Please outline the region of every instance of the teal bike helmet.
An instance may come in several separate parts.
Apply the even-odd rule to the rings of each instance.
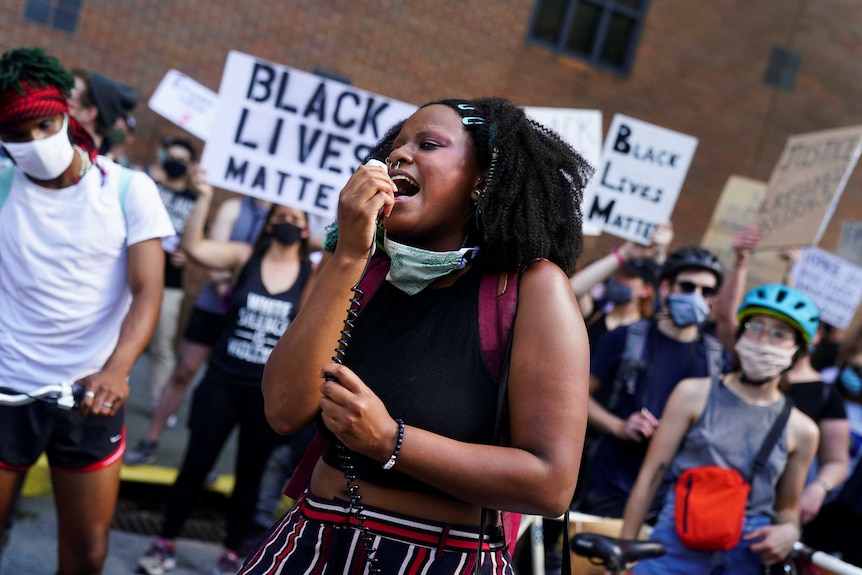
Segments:
[[[781,284],[766,284],[753,289],[747,293],[737,312],[737,316],[740,323],[755,315],[767,315],[788,323],[801,334],[806,345],[810,345],[819,326],[819,311],[815,304],[802,292],[794,288]]]

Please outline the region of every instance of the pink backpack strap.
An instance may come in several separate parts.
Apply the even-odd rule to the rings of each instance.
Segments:
[[[305,453],[301,459],[286,485],[284,489],[283,494],[294,500],[298,499],[310,482],[314,468],[326,447],[327,441],[319,431],[314,436]]]
[[[383,253],[379,251],[372,257],[365,274],[358,286],[362,293],[361,305],[365,306],[383,283],[390,267],[390,259]]]
[[[518,297],[518,287],[519,273],[498,273],[483,274],[480,285],[478,310],[480,344],[491,374],[497,382],[502,369],[506,351],[512,332]],[[514,554],[522,514],[502,511],[501,514],[504,536],[510,555]],[[500,443],[507,444],[507,438],[503,436]]]
[[[512,331],[518,295],[518,274],[502,272],[483,275],[480,283],[478,309],[480,344],[491,374],[495,381],[498,380],[510,335]]]

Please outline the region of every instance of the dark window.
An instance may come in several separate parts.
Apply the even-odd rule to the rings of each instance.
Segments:
[[[80,10],[83,0],[27,0],[24,9],[24,18],[71,34],[75,32],[77,25]]]
[[[598,67],[625,74],[630,70],[639,37],[650,0],[537,0],[529,33],[529,41],[546,47],[556,52],[584,60]]]
[[[317,75],[326,79],[333,80],[349,85],[352,85],[352,81],[349,77],[343,76],[325,69],[317,67],[315,67],[312,71],[313,74]]]
[[[778,87],[786,91],[792,91],[795,86],[796,76],[801,63],[801,55],[784,48],[775,45],[772,49],[767,69],[764,75],[764,81],[766,84]]]

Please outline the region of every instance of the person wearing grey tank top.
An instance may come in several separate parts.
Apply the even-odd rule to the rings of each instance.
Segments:
[[[748,294],[737,312],[740,324],[735,347],[740,369],[719,379],[699,378],[682,380],[671,394],[658,429],[652,440],[624,513],[622,538],[635,538],[659,486],[665,479],[676,480],[684,470],[702,466],[734,468],[751,482],[741,540],[729,551],[701,551],[687,548],[677,534],[675,522],[675,494],[669,490],[650,538],[665,545],[667,552],[664,556],[639,563],[632,572],[636,574],[661,574],[762,575],[764,567],[784,560],[799,537],[799,502],[807,470],[817,448],[819,431],[815,423],[796,408],[792,408],[784,430],[769,454],[764,467],[752,477],[747,477],[767,435],[788,401],[779,388],[780,377],[792,364],[799,351],[809,344],[819,322],[819,314],[813,303],[802,293],[786,286],[774,284],[759,287]]]

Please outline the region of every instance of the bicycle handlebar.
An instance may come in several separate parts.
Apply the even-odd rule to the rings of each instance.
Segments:
[[[850,564],[824,552],[813,549],[800,542],[796,542],[793,547],[792,556],[800,556],[808,560],[814,565],[837,575],[862,575],[862,568]]]
[[[665,554],[666,550],[663,544],[657,542],[644,540],[627,540],[594,533],[578,533],[571,538],[569,544],[571,551],[588,559],[594,563],[602,565],[612,572],[619,572],[638,561],[658,557]]]
[[[60,408],[70,410],[79,408],[85,389],[81,385],[62,382],[61,383],[42,386],[28,393],[24,393],[10,388],[0,387],[0,405],[15,406],[23,405],[37,401],[42,401],[54,404]]]

